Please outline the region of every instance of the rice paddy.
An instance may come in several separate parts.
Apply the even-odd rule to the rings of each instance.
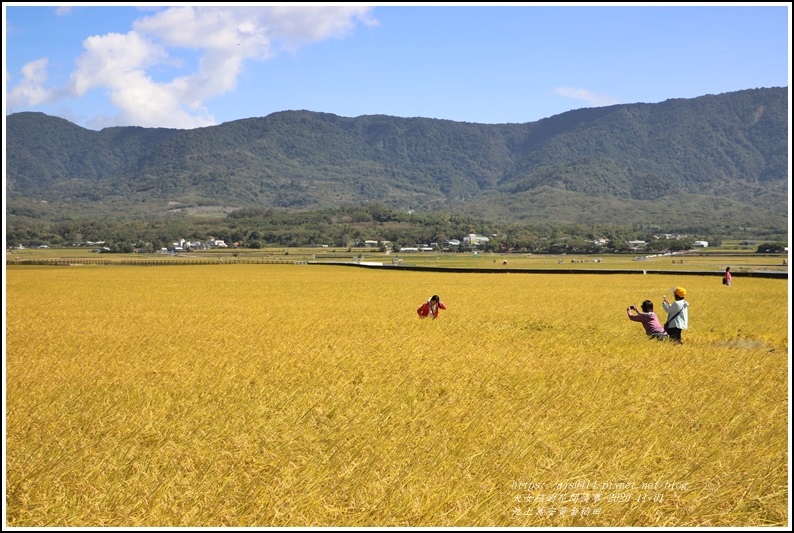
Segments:
[[[788,524],[788,293],[786,280],[735,276],[733,287],[722,287],[719,276],[558,274],[472,274],[383,270],[314,264],[292,265],[226,264],[145,268],[130,266],[8,266],[6,272],[6,525],[18,527],[267,526],[295,527],[426,526],[518,527],[525,526],[778,526]],[[683,346],[647,340],[640,325],[627,319],[625,308],[651,298],[664,322],[661,300],[674,286],[685,286],[691,308]],[[418,319],[416,308],[433,293],[448,307],[436,320]]]

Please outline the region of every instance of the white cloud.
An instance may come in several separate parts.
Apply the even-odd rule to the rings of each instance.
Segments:
[[[369,15],[370,6],[267,6],[263,7],[176,7],[136,21],[133,27],[138,31],[157,38],[169,45],[187,48],[226,50],[231,53],[247,57],[267,58],[272,56],[274,45],[292,49],[328,38],[349,36],[358,21],[370,27],[378,22]]]
[[[591,107],[597,107],[613,105],[622,103],[620,99],[606,95],[601,95],[593,93],[587,89],[575,88],[561,86],[555,89],[555,93],[566,98],[572,98],[585,101]]]
[[[369,15],[370,7],[352,6],[173,7],[136,20],[127,34],[113,33],[88,37],[84,42],[84,52],[78,59],[66,93],[80,98],[93,88],[104,88],[120,113],[114,117],[96,117],[90,122],[95,125],[136,125],[148,127],[194,128],[216,123],[204,105],[207,100],[233,90],[247,60],[267,60],[282,51],[292,51],[320,40],[348,36],[358,24],[373,25],[378,23]],[[44,89],[47,63],[45,59],[27,65],[23,71],[23,80],[10,92],[9,103],[14,98],[32,105],[51,100],[56,91]],[[167,67],[175,62],[168,52],[172,48],[196,50],[203,54],[194,73],[164,81],[154,81],[149,74],[152,67]]]
[[[152,16],[140,19],[134,23],[134,28],[138,31],[162,42],[167,45],[182,48],[208,50],[216,52],[223,51],[235,56],[270,58],[270,38],[261,24],[256,24],[257,18],[245,15],[263,8],[234,8],[224,9],[218,8],[180,7],[172,8]]]
[[[76,96],[81,96],[94,87],[103,86],[112,89],[125,86],[130,76],[136,77],[148,67],[162,62],[167,56],[164,49],[134,32],[123,34],[113,33],[102,36],[92,36],[85,40],[83,44],[85,51],[77,60],[77,70],[71,75],[71,86]]]
[[[181,109],[180,92],[167,83],[156,83],[145,72],[150,67],[168,62],[169,58],[164,48],[132,30],[126,34],[114,33],[90,37],[84,41],[84,52],[77,60],[77,70],[71,75],[70,90],[71,96],[80,97],[95,88],[106,88],[111,103],[121,111],[116,117],[98,117],[92,120],[92,125],[137,125],[147,127],[159,127],[190,128],[211,125],[212,121],[201,108],[198,116],[194,116]]]
[[[360,6],[320,6],[309,9],[292,6],[271,7],[266,22],[270,22],[269,27],[275,37],[283,40],[287,48],[293,49],[304,44],[315,42],[331,37],[343,37],[350,34],[355,27],[357,21],[369,26],[374,26],[379,23],[369,15],[369,8]]]
[[[17,105],[24,106],[34,106],[49,102],[55,98],[55,91],[46,89],[43,85],[46,81],[48,76],[47,71],[48,61],[45,57],[28,63],[21,68],[22,79],[11,91],[7,96],[7,102],[10,109]]]

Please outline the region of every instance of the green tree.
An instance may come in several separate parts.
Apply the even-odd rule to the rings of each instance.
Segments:
[[[781,242],[771,242],[769,243],[764,243],[759,245],[757,249],[756,253],[783,253],[785,250],[786,244]]]

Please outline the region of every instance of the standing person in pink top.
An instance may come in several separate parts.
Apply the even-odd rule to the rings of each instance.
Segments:
[[[627,313],[628,317],[631,321],[640,322],[643,326],[647,335],[652,339],[663,340],[669,338],[653,309],[653,303],[649,300],[645,300],[641,305],[642,312],[639,312],[633,304],[627,308]],[[635,314],[631,314],[633,310]]]
[[[732,282],[732,276],[730,271],[730,267],[726,267],[726,269],[723,278],[723,282],[722,280],[723,285],[730,286]]]

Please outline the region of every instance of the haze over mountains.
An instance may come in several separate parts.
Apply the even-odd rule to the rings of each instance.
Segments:
[[[7,116],[6,149],[7,220],[83,216],[151,219],[171,213],[227,212],[243,207],[306,210],[379,202],[394,209],[421,212],[435,210],[515,223],[642,224],[652,220],[670,229],[747,227],[786,232],[788,227],[788,88],[754,89],[651,104],[626,104],[572,111],[531,123],[491,125],[377,115],[348,118],[319,112],[287,111],[191,130],[127,127],[90,131],[62,119],[39,113],[18,113]]]

